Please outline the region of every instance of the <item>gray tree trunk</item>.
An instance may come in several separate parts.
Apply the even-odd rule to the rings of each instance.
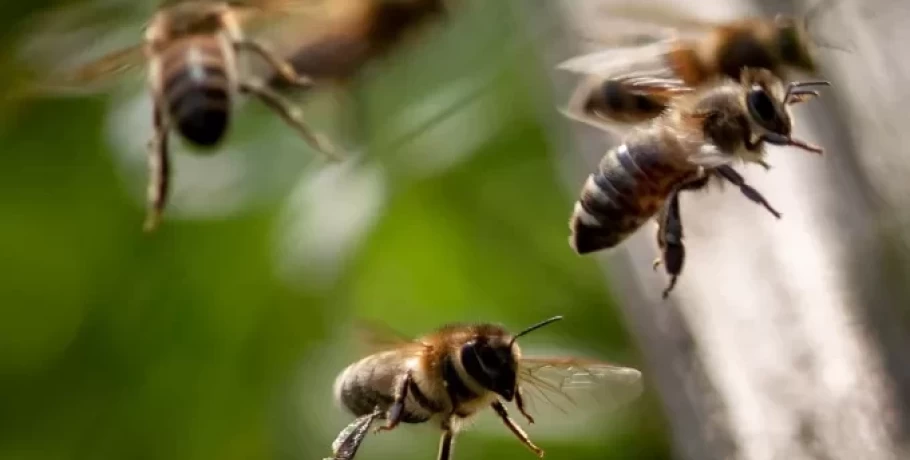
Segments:
[[[896,0],[839,0],[839,6],[825,17],[821,28],[840,44],[845,39],[852,53],[823,53],[824,74],[837,86],[799,112],[797,136],[826,147],[826,156],[820,158],[795,150],[776,148],[770,152],[771,171],[740,168],[750,183],[763,192],[784,215],[779,221],[729,187],[723,192],[684,195],[683,218],[686,232],[687,262],[678,286],[666,302],[659,297],[667,278],[650,267],[657,254],[652,226],[641,230],[617,250],[598,256],[608,280],[620,296],[625,316],[647,360],[646,379],[655,386],[665,404],[679,459],[851,459],[910,459],[908,428],[910,424],[910,323],[910,261],[907,238],[910,225],[910,135],[904,112],[910,66],[903,57],[910,42],[910,4]],[[566,218],[584,180],[613,141],[607,134],[565,119],[549,104],[540,111],[559,133],[570,126],[570,138],[554,139],[554,149],[567,192]],[[553,27],[558,20],[571,38],[577,30],[598,31],[596,7],[607,0],[537,1],[538,10],[517,4],[515,9],[530,32]],[[744,1],[691,0],[684,7],[713,19],[793,11],[791,2],[756,2],[759,11]],[[540,42],[557,101],[566,101],[574,79],[552,67],[572,55],[597,49],[576,38],[562,42]]]

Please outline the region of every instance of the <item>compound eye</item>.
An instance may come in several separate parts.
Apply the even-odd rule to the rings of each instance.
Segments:
[[[479,356],[480,360],[486,368],[491,369],[497,369],[503,365],[504,361],[494,348],[490,347],[482,347],[479,351]]]
[[[748,109],[752,117],[763,127],[774,132],[781,132],[781,125],[777,110],[773,101],[767,92],[763,89],[759,87],[753,87],[747,96],[747,101]]]

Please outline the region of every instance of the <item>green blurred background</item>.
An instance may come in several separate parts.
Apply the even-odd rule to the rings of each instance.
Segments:
[[[23,101],[6,96],[0,108],[0,216],[0,459],[319,459],[329,454],[331,440],[352,419],[330,402],[334,375],[358,356],[346,329],[355,317],[378,319],[407,334],[420,334],[450,321],[492,321],[516,329],[557,313],[568,319],[527,339],[525,347],[549,345],[643,369],[595,262],[573,255],[567,244],[567,220],[573,198],[558,184],[554,161],[572,152],[552,152],[537,111],[550,97],[538,58],[505,2],[469,2],[442,27],[429,30],[419,41],[371,67],[352,87],[359,105],[338,108],[327,95],[315,94],[307,101],[310,118],[352,152],[350,162],[328,168],[270,112],[256,103],[242,104],[224,148],[213,156],[194,155],[175,141],[175,187],[166,221],[155,235],[141,233],[145,171],[144,147],[150,133],[149,103],[140,81],[101,96]],[[663,416],[650,388],[641,399],[586,430],[547,430],[571,419],[573,413],[527,428],[549,458],[634,459],[665,458],[670,455]],[[5,2],[1,9],[4,87],[28,73],[16,52],[28,19],[62,1]],[[368,439],[358,458],[434,458],[438,436],[428,427],[407,427]],[[501,425],[463,433],[455,449],[456,458],[534,458]],[[121,2],[123,27],[138,29],[152,4]]]

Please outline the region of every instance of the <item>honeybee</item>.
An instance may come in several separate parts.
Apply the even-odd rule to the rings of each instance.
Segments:
[[[445,0],[327,0],[328,6],[323,19],[302,32],[297,26],[275,36],[274,41],[286,43],[288,60],[295,70],[317,80],[346,80],[360,72],[366,64],[386,54],[392,49],[400,45],[411,35],[424,27],[445,17],[449,11]],[[277,75],[272,83],[279,86],[285,82]]]
[[[569,244],[579,255],[615,247],[656,214],[658,223],[657,240],[663,256],[655,261],[655,268],[662,263],[671,279],[663,294],[664,299],[674,287],[683,266],[685,251],[678,199],[681,191],[703,189],[713,177],[734,184],[750,200],[761,205],[779,219],[781,215],[759,192],[747,184],[742,176],[731,167],[735,161],[764,164],[765,144],[795,147],[821,155],[821,148],[791,137],[793,122],[789,106],[810,99],[819,93],[806,87],[831,85],[826,81],[804,81],[785,84],[768,69],[743,69],[739,82],[724,78],[697,88],[688,87],[688,92],[671,100],[669,109],[650,122],[627,135],[619,145],[605,154],[596,172],[588,176],[569,222],[571,233]]]
[[[451,457],[453,440],[462,425],[481,410],[491,407],[506,426],[519,440],[540,458],[545,452],[533,443],[525,432],[509,415],[503,401],[514,402],[521,414],[532,424],[535,420],[526,411],[525,400],[535,391],[549,402],[551,396],[565,396],[573,391],[592,392],[608,390],[614,403],[622,404],[636,398],[641,392],[641,374],[638,370],[579,358],[535,358],[523,356],[516,339],[563,318],[556,316],[533,325],[513,335],[498,325],[485,323],[447,325],[414,340],[394,338],[394,334],[383,332],[385,348],[350,365],[339,374],[334,385],[334,399],[357,418],[340,433],[333,444],[333,460],[348,460],[354,457],[374,421],[385,420],[374,432],[392,430],[402,423],[429,423],[439,427],[442,432],[437,459],[447,460]]]
[[[339,159],[330,143],[309,128],[304,119],[302,110],[267,85],[262,78],[244,74],[240,59],[240,52],[249,52],[259,56],[287,84],[300,88],[309,88],[312,82],[258,41],[245,36],[241,25],[255,19],[264,19],[275,14],[293,13],[300,2],[275,0],[251,0],[244,2],[197,0],[170,1],[155,13],[146,27],[143,42],[111,53],[57,76],[53,76],[35,85],[38,91],[51,92],[95,84],[100,80],[147,64],[154,109],[154,134],[149,144],[149,167],[148,210],[143,229],[151,231],[157,228],[167,200],[170,174],[168,139],[169,132],[174,129],[189,142],[203,148],[213,148],[221,142],[229,126],[232,101],[237,93],[255,96],[272,109],[291,126],[315,149],[334,161]]]
[[[718,23],[698,19],[681,12],[660,11],[657,6],[605,5],[603,13],[614,19],[640,20],[645,23],[670,26],[675,36],[659,38],[649,44],[622,48],[617,47],[576,57],[562,63],[557,67],[586,76],[574,92],[564,112],[570,117],[595,126],[624,132],[634,125],[658,116],[678,93],[725,76],[739,81],[743,67],[767,69],[782,80],[789,80],[793,73],[816,74],[818,70],[815,55],[818,46],[837,48],[809,32],[812,22],[832,1],[821,1],[801,17],[778,15],[773,18],[750,18]],[[653,85],[676,79],[681,85],[673,84],[660,88]],[[696,34],[681,36],[684,28],[693,29]]]

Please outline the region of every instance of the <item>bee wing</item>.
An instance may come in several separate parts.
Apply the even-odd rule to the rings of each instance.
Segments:
[[[103,90],[125,75],[142,70],[146,63],[142,45],[136,45],[121,49],[110,53],[89,62],[64,71],[52,72],[45,76],[37,78],[26,88],[29,93],[88,93]]]
[[[598,13],[613,20],[637,22],[648,26],[669,28],[679,36],[700,34],[711,28],[722,26],[725,22],[711,20],[693,15],[690,9],[685,10],[678,7],[675,3],[671,4],[667,2],[653,3],[627,2],[604,2],[598,9]]]
[[[367,352],[372,353],[381,351],[413,346],[422,347],[421,343],[392,328],[386,324],[378,321],[363,318],[359,318],[354,321],[354,326],[356,339],[359,345],[365,347]]]
[[[522,358],[519,367],[519,379],[525,396],[532,401],[540,401],[567,413],[571,407],[577,409],[587,406],[585,399],[594,399],[597,407],[605,409],[615,409],[637,398],[642,392],[641,372],[636,369],[614,365],[601,361],[564,357],[552,358]]]
[[[648,121],[647,113],[640,111],[614,114],[591,105],[590,101],[602,91],[605,84],[611,81],[622,86],[624,92],[633,97],[641,96],[649,99],[652,103],[669,106],[673,99],[682,95],[690,93],[695,90],[678,78],[668,77],[662,72],[657,74],[632,74],[609,78],[597,75],[592,75],[583,79],[574,90],[566,107],[561,110],[564,115],[571,119],[582,122],[597,128],[623,135],[640,123]]]
[[[604,2],[593,14],[603,15],[605,22],[615,23],[608,33],[601,33],[593,37],[586,35],[583,39],[603,45],[606,49],[591,53],[574,57],[558,65],[557,67],[574,73],[616,75],[642,71],[651,73],[663,70],[668,72],[665,56],[680,39],[694,39],[702,36],[713,28],[724,25],[723,22],[707,20],[693,15],[668,4],[653,4]],[[643,41],[640,37],[651,37]]]
[[[67,7],[51,9],[37,16],[28,24],[23,38],[19,45],[18,54],[28,81],[22,85],[22,92],[28,95],[47,93],[94,92],[118,80],[123,76],[144,67],[145,57],[140,43],[123,47],[123,41],[136,43],[140,34],[141,23],[147,19],[148,14],[121,2],[90,2]]]
[[[673,45],[672,40],[668,39],[639,46],[609,48],[595,52],[579,55],[566,60],[557,65],[558,69],[581,75],[600,75],[610,77],[633,74],[646,74],[657,77],[662,76],[668,78],[673,76],[672,70],[668,66],[665,56],[671,51]]]

